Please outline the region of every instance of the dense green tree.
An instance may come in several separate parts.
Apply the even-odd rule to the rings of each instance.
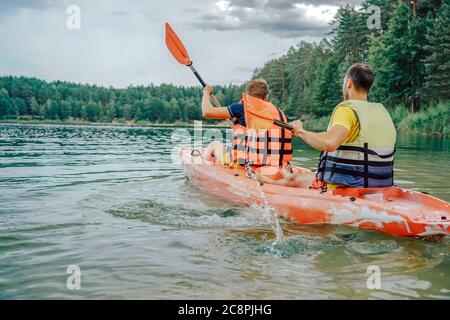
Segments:
[[[149,102],[149,120],[153,122],[155,122],[162,119],[161,116],[163,115],[161,111],[162,111],[164,107],[163,102],[161,99],[157,98],[151,98]],[[195,107],[198,108],[198,106]]]
[[[365,0],[362,4],[363,11],[366,11],[371,6],[375,6],[379,8],[381,26],[380,30],[371,30],[370,34],[375,35],[380,34],[388,29],[389,24],[394,12],[397,7],[400,0]],[[367,24],[367,18],[373,14],[373,12],[366,12],[365,16]]]
[[[27,107],[26,102],[23,98],[19,97],[15,97],[13,100],[13,102],[15,106],[17,109],[19,115],[26,115],[27,113]]]
[[[148,121],[149,120],[150,112],[150,105],[143,101],[140,101],[136,103],[136,105],[137,111],[135,119],[139,121],[146,120]]]
[[[98,104],[93,101],[89,101],[86,105],[84,110],[85,116],[88,121],[95,122],[99,119],[100,114],[100,110]]]
[[[369,31],[367,27],[367,16],[350,5],[345,5],[338,10],[333,22],[334,27],[332,32],[333,38],[332,42],[334,46],[336,58],[340,61],[345,61],[350,64],[364,61],[367,55],[368,47],[368,39]]]
[[[68,101],[61,101],[58,106],[57,111],[58,118],[63,121],[68,119],[70,115],[71,111],[70,102]]]
[[[109,123],[113,121],[115,113],[114,106],[112,103],[107,103],[103,109],[102,110],[102,122]]]
[[[27,113],[30,115],[36,115],[40,114],[40,107],[35,97],[33,95],[29,101],[29,107]]]
[[[84,105],[84,101],[77,100],[73,99],[71,99],[68,101],[70,105],[70,117],[77,118],[81,118],[85,115],[83,106]]]
[[[421,60],[423,52],[424,34],[423,25],[416,15],[407,4],[400,3],[395,11],[388,29],[383,35],[376,39],[372,39],[370,62],[377,72],[377,82],[374,89],[374,97],[388,104],[400,104],[409,105],[412,112],[418,110],[419,100],[421,92],[425,70]]]
[[[52,120],[56,120],[60,117],[58,117],[59,106],[57,101],[53,101],[52,99],[48,98],[45,104],[43,115],[45,116],[45,118]]]
[[[425,48],[429,53],[423,60],[426,72],[425,81],[425,93],[428,95],[429,99],[436,100],[444,100],[450,98],[450,29],[449,25],[450,21],[450,0],[444,0],[441,7],[437,12],[436,18],[431,14],[426,18],[429,20],[426,36],[427,44]]]
[[[315,98],[317,106],[314,111],[314,115],[319,116],[324,116],[330,114],[331,110],[342,100],[342,79],[338,71],[339,69],[339,64],[333,57],[328,63],[323,71],[323,74],[321,78]]]
[[[13,117],[17,116],[18,112],[17,107],[15,106],[13,101],[9,95],[7,90],[3,89],[0,89],[0,118],[11,117]]]

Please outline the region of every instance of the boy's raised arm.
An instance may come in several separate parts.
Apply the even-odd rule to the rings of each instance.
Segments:
[[[214,107],[211,102],[211,94],[213,90],[211,86],[208,85],[207,84],[203,90],[202,109],[202,114],[203,118],[210,119],[230,119],[231,117],[230,113],[227,107]]]

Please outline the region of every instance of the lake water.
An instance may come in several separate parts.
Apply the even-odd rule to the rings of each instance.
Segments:
[[[181,166],[172,161],[171,154],[175,144],[171,139],[174,128],[148,127],[117,127],[21,125],[0,125],[0,299],[138,298],[247,299],[335,299],[450,298],[450,245],[448,241],[439,244],[413,239],[405,239],[344,227],[318,226],[298,226],[282,221],[285,241],[276,245],[270,226],[257,209],[239,207],[201,193],[187,180]],[[427,192],[450,202],[450,161],[449,140],[407,136],[399,139],[396,163],[396,181],[399,186]],[[313,169],[319,155],[296,139],[295,163]],[[367,289],[367,269],[377,265],[381,271],[381,289]],[[69,265],[77,265],[81,273],[81,289],[70,290],[67,285]]]

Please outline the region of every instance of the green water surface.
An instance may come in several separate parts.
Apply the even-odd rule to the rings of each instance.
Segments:
[[[256,208],[242,208],[200,192],[186,178],[181,166],[172,160],[173,151],[180,139],[175,128],[140,127],[17,125],[0,125],[0,299],[73,299],[77,298],[124,299],[168,298],[217,299],[222,298],[245,299],[369,299],[450,298],[450,245],[448,241],[438,244],[412,239],[406,239],[344,227],[318,226],[297,226],[283,221],[284,242],[276,244],[269,224]],[[437,138],[404,136],[399,139],[396,163],[396,183],[403,187],[427,192],[450,202],[450,160],[449,141]],[[296,139],[295,163],[313,169],[319,155]],[[81,271],[81,289],[70,290],[67,285],[67,267],[77,265]],[[369,266],[378,266],[381,271],[381,289],[368,289],[367,284]]]

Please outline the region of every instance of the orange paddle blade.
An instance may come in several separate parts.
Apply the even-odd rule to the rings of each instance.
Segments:
[[[184,65],[189,65],[192,63],[186,49],[181,41],[169,24],[170,23],[165,23],[166,29],[166,35],[165,37],[166,45],[169,50],[175,59],[180,63]]]
[[[252,129],[259,130],[267,130],[272,127],[274,122],[274,118],[272,112],[268,108],[264,108],[257,98],[251,96],[244,93],[244,98],[245,106],[244,110],[245,114],[245,119],[247,127]]]

